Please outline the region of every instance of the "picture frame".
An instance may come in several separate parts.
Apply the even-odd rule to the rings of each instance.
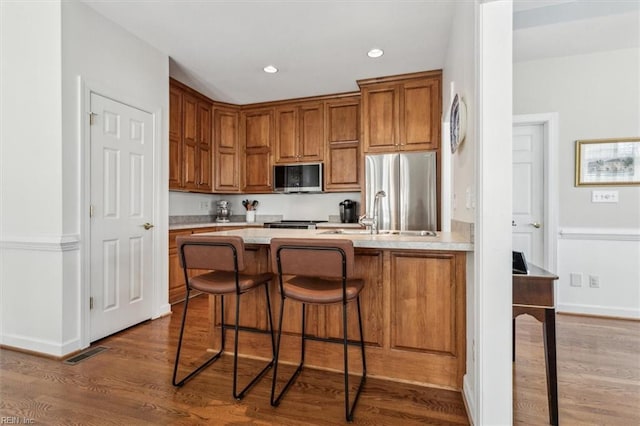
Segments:
[[[575,151],[575,186],[617,186],[640,185],[640,137],[631,138],[580,140],[576,140]]]

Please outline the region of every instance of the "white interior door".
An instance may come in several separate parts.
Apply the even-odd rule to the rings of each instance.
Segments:
[[[90,341],[96,340],[148,319],[152,317],[152,302],[153,230],[151,226],[153,214],[153,118],[151,114],[93,93],[90,98],[92,117],[90,133],[91,169],[90,198],[91,208],[90,251],[91,263],[90,267],[92,307],[90,317]]]
[[[544,124],[534,125],[513,125],[513,172],[512,176],[513,182],[512,242],[513,250],[524,252],[527,260],[536,265],[544,267],[544,225],[543,221],[544,213],[544,162],[543,158],[544,148]]]

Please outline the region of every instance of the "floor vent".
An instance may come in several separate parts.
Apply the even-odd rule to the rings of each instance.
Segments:
[[[64,361],[63,362],[64,364],[73,365],[77,364],[104,351],[108,350],[109,348],[102,346],[98,346],[87,350]]]

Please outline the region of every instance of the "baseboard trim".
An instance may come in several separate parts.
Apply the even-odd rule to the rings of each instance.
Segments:
[[[603,317],[619,319],[636,320],[640,320],[640,309],[611,307],[595,305],[573,304],[558,304],[556,311],[562,314],[568,314]]]
[[[157,312],[151,319],[153,320],[161,318],[165,316],[173,314],[172,313],[172,305],[167,303],[161,306],[160,307]]]
[[[54,342],[20,336],[4,334],[1,339],[2,343],[1,347],[13,350],[54,359],[63,359],[82,349],[80,344],[80,340],[76,339],[59,344]]]
[[[469,375],[465,374],[463,378],[463,390],[462,395],[463,401],[467,410],[468,418],[471,426],[473,426],[477,423],[475,421],[476,415],[475,403],[474,394],[472,390],[469,381]]]

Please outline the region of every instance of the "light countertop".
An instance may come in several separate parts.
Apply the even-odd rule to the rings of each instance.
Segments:
[[[305,230],[297,229],[255,228],[246,228],[210,233],[212,235],[231,235],[243,237],[246,244],[269,244],[272,238],[292,238],[315,239],[323,238],[332,239],[349,239],[353,241],[354,247],[367,248],[390,249],[436,250],[459,251],[473,251],[473,244],[461,234],[448,232],[438,232],[436,236],[379,235],[363,234],[354,235],[350,234],[326,234],[326,229]],[[208,232],[200,235],[208,235]]]

